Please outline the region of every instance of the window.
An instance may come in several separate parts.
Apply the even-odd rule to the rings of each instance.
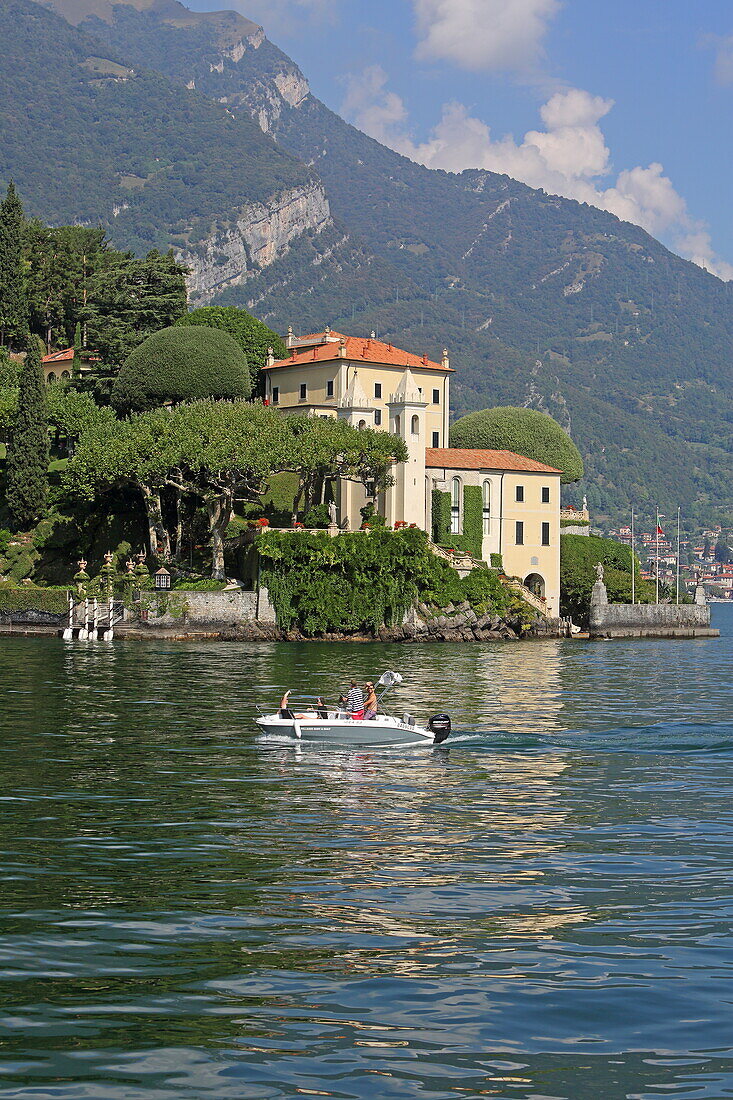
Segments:
[[[483,505],[483,535],[486,536],[490,534],[490,526],[491,514],[490,510],[491,496],[491,484],[489,480],[485,480],[482,487]]]
[[[440,448],[440,434],[437,430],[432,433],[432,447],[436,448]]]
[[[542,493],[541,497],[542,503],[550,503],[550,486],[542,486]]]
[[[307,383],[300,383],[300,399],[304,401],[307,397]]]
[[[330,379],[332,380],[327,380],[326,387],[326,396],[331,399],[334,395],[334,380]]]
[[[278,404],[279,400],[279,387],[273,387],[272,392],[272,404]]]
[[[550,522],[542,522],[542,531],[541,542],[543,546],[550,546]]]
[[[519,546],[524,545],[524,523],[521,521],[515,521],[515,544]]]
[[[516,502],[524,502],[524,485],[517,485],[515,492],[515,498]]]
[[[414,414],[411,419],[411,435],[415,436],[419,435],[419,418],[417,414]]]
[[[361,431],[365,430],[367,426],[366,421],[363,419],[359,421],[358,426],[358,430]]]
[[[433,404],[440,404],[440,389],[433,389]]]
[[[382,383],[374,383],[374,395],[375,399],[380,399],[382,396]]]
[[[381,410],[378,409],[374,411],[374,422],[375,426],[380,426],[382,421],[382,415]]]
[[[451,534],[461,534],[461,504],[462,488],[460,478],[456,477],[452,478],[451,501]]]
[[[394,434],[401,435],[401,418],[399,414],[395,418],[395,425]]]

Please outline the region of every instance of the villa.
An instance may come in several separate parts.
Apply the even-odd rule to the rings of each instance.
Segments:
[[[438,363],[375,339],[351,337],[329,330],[297,338],[290,328],[287,338],[288,358],[277,361],[271,353],[265,365],[265,400],[287,415],[295,413],[342,418],[355,427],[389,431],[405,441],[409,459],[395,468],[395,481],[378,502],[378,508],[390,525],[402,520],[428,531],[436,542],[457,543],[471,533],[480,558],[488,563],[493,555],[501,555],[505,573],[518,577],[538,595],[544,597],[549,614],[559,615],[560,573],[560,470],[508,451],[458,449],[448,448],[451,368],[447,350]],[[365,486],[344,480],[336,487],[336,504],[340,526],[357,530],[367,498]],[[448,523],[437,522],[439,514],[448,517]]]

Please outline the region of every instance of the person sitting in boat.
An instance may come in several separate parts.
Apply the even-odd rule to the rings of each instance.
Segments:
[[[350,687],[347,697],[347,706],[352,720],[362,720],[364,717],[364,695],[362,691],[358,686],[356,680],[351,680]]]
[[[316,709],[319,719],[328,719],[328,711],[323,699],[320,695],[316,702]]]
[[[364,707],[364,720],[376,720],[377,715],[378,703],[374,686],[372,682],[368,681],[365,685],[364,692],[366,697]]]
[[[289,706],[289,696],[291,693],[291,689],[287,689],[281,699],[278,718],[293,720],[295,716]]]

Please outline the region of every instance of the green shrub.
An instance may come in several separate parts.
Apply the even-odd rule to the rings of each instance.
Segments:
[[[242,516],[234,515],[227,527],[225,534],[225,539],[230,539],[238,537],[248,530],[250,525],[250,521]]]
[[[257,393],[261,391],[262,368],[266,361],[269,347],[272,347],[276,359],[283,359],[287,357],[287,350],[280,336],[263,323],[246,311],[232,306],[207,306],[196,309],[180,318],[175,324],[191,326],[205,326],[225,331],[236,341],[246,356],[251,374],[252,392]]]
[[[306,528],[327,528],[330,522],[330,518],[328,506],[324,504],[318,504],[310,507],[303,516],[303,523]]]
[[[269,530],[258,535],[261,584],[266,585],[276,610],[277,624],[287,631],[295,626],[307,636],[330,632],[376,632],[380,626],[400,623],[416,598],[437,607],[468,600],[479,611],[526,607],[506,590],[495,573],[486,569],[473,570],[465,579],[429,549],[426,533],[416,528],[403,528],[398,531],[377,527],[367,533],[355,532],[331,538],[324,532],[283,533]]]
[[[591,536],[566,534],[561,536],[561,559],[560,572],[561,594],[561,615],[571,615],[576,624],[584,624],[588,621],[591,592],[596,579],[595,566],[600,562],[604,567],[604,578],[610,603],[631,602],[631,574],[632,554],[631,549],[614,540]],[[655,594],[653,585],[641,579],[638,559],[634,554],[635,584],[635,598],[638,603],[654,602]]]
[[[566,483],[575,482],[583,476],[584,471],[582,458],[576,446],[556,421],[547,414],[524,408],[508,407],[498,407],[470,413],[454,423],[450,432],[450,447],[461,448],[507,450],[541,462],[562,472],[561,482]]]
[[[62,614],[68,610],[67,588],[12,588],[0,587],[0,614],[9,614],[15,612],[21,612],[36,611],[57,614]]]
[[[210,328],[190,325],[163,329],[149,337],[130,354],[119,372],[112,391],[112,403],[124,411],[138,411],[168,402],[193,401],[206,398],[249,398],[252,388],[246,356],[234,339],[225,332]]]
[[[197,581],[183,580],[176,581],[172,588],[177,591],[202,592],[222,591],[226,586],[226,582],[222,581],[218,581],[211,578],[205,578]]]
[[[0,555],[5,555],[10,545],[10,542],[12,537],[10,532],[6,529],[0,529]]]
[[[360,509],[360,513],[363,523],[371,527],[382,527],[386,525],[386,518],[377,512],[374,503],[370,501]]]
[[[490,558],[490,562],[491,568],[496,570],[501,573],[505,572],[504,571],[502,554],[498,553],[491,553]]]

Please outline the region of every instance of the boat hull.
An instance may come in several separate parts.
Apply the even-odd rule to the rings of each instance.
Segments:
[[[358,720],[305,718],[301,720],[282,719],[277,716],[267,716],[256,719],[256,723],[265,735],[283,737],[300,742],[317,742],[364,746],[375,745],[434,743],[434,732],[417,725],[411,725],[396,719]]]

